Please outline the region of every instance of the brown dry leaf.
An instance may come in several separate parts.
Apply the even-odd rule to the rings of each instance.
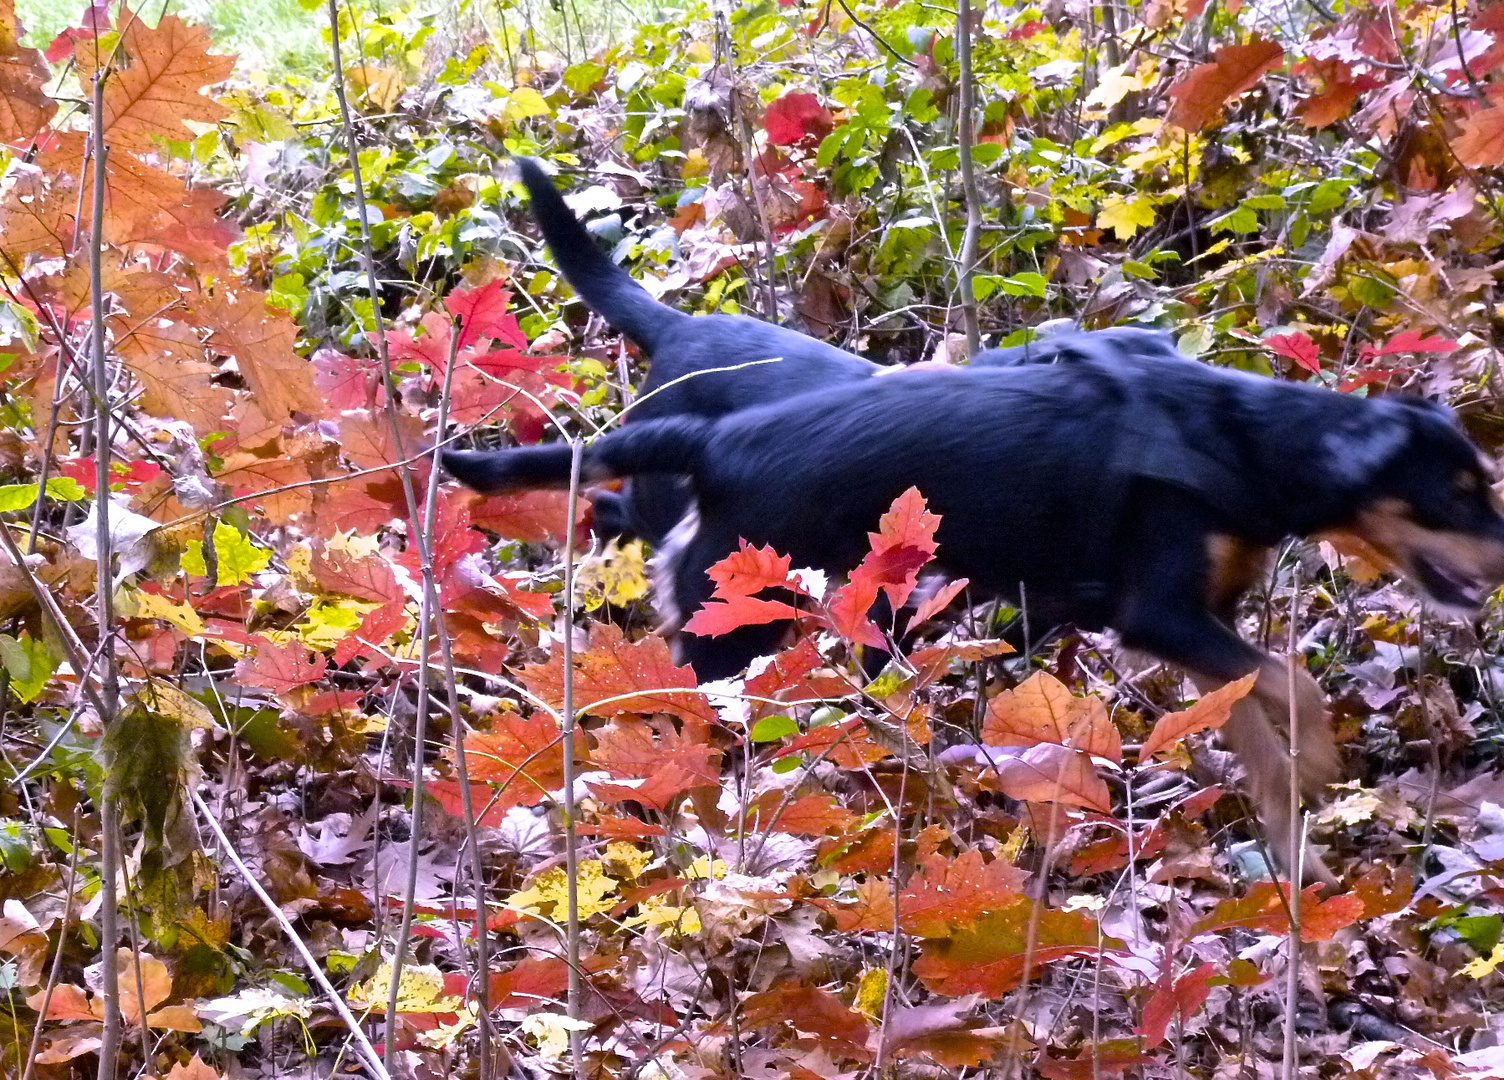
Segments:
[[[626,640],[620,628],[607,623],[592,625],[589,651],[575,654],[574,705],[579,712],[605,717],[633,714],[667,713],[692,723],[713,723],[717,716],[704,695],[696,692],[697,683],[690,667],[673,665],[665,640],[651,636],[632,643]],[[521,672],[522,680],[533,693],[553,707],[563,705],[563,668],[562,649],[554,648],[547,663],[527,665]]]
[[[189,422],[200,436],[223,429],[235,395],[229,389],[214,385],[211,380],[217,369],[208,361],[198,333],[182,323],[159,317],[142,322],[116,316],[109,321],[116,338],[118,355],[144,387],[139,403],[148,414]]]
[[[267,310],[264,293],[240,287],[232,292],[222,291],[200,311],[212,331],[211,345],[233,356],[262,413],[270,420],[284,424],[294,413],[317,419],[326,415],[325,403],[314,385],[312,365],[294,350],[298,327],[290,318]]]
[[[1229,45],[1218,49],[1212,62],[1199,65],[1169,88],[1172,103],[1165,121],[1188,132],[1198,131],[1221,116],[1224,104],[1232,98],[1252,88],[1264,74],[1278,66],[1283,61],[1283,49],[1278,43],[1255,36],[1247,44]]]
[[[870,932],[891,932],[894,924],[894,902],[891,882],[888,878],[870,875],[856,885],[856,899],[854,903],[847,903],[836,899],[812,898],[809,902],[833,916],[837,933]]]
[[[153,150],[159,137],[185,141],[196,136],[182,121],[215,124],[229,113],[225,107],[199,91],[228,78],[234,67],[234,57],[209,54],[210,35],[207,28],[188,24],[174,16],[164,16],[156,28],[147,27],[137,15],[123,5],[116,24],[123,29],[120,42],[130,64],[111,72],[104,85],[103,130],[107,147],[143,153]],[[81,69],[79,74],[87,94],[92,73]]]
[[[1053,743],[1074,748],[1117,762],[1121,761],[1121,736],[1108,716],[1104,703],[1095,696],[1076,698],[1065,685],[1047,672],[1039,671],[1015,688],[997,695],[989,705],[984,723],[982,737],[985,744],[995,746],[1029,746],[1041,743]]]
[[[165,1080],[221,1080],[221,1074],[204,1062],[196,1054],[187,1064],[181,1063],[175,1064],[167,1074]]]
[[[0,0],[0,143],[21,143],[34,138],[56,113],[57,104],[44,93],[49,70],[38,50],[20,47],[18,40],[22,31],[15,14],[14,0]]]

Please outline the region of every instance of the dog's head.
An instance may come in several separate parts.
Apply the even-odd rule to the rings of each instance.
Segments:
[[[1460,613],[1472,613],[1504,580],[1504,507],[1491,487],[1491,467],[1461,431],[1451,411],[1420,399],[1382,399],[1323,437],[1329,460],[1355,496],[1356,512],[1338,535],[1357,540],[1370,560],[1397,571],[1415,583],[1439,606]]]

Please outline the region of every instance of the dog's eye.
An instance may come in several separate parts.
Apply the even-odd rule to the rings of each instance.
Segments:
[[[1477,475],[1469,471],[1462,471],[1455,475],[1452,486],[1455,493],[1464,496],[1471,496],[1479,490],[1481,482]]]

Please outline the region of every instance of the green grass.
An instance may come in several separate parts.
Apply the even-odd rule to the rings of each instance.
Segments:
[[[328,67],[328,54],[319,32],[324,24],[323,8],[306,11],[297,0],[169,0],[167,12],[210,26],[217,49],[240,56],[243,70],[260,70],[272,74],[291,71],[315,75]],[[16,0],[17,13],[27,31],[27,43],[43,48],[61,30],[79,20],[87,0]],[[159,2],[141,2],[138,9],[152,22],[161,8]]]

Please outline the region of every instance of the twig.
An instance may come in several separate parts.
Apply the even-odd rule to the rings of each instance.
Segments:
[[[959,165],[966,218],[957,271],[957,279],[968,357],[980,350],[980,329],[977,303],[972,284],[981,223],[980,198],[977,186],[973,159],[975,92],[971,49],[972,41],[970,0],[958,0],[956,35],[956,55],[959,68],[958,121]]]
[[[190,790],[190,796],[201,817],[215,835],[227,858],[234,866],[248,886],[275,920],[301,957],[314,980],[324,992],[357,1044],[357,1052],[367,1067],[378,1080],[389,1080],[389,1075],[376,1052],[341,996],[329,982],[313,955],[281,908],[264,889],[235,851],[220,823],[197,791]]]
[[[52,996],[59,982],[75,889],[78,854],[81,846],[78,840],[78,809],[75,805],[71,830],[72,848],[69,860],[69,867],[64,906],[60,918],[59,941],[49,973],[32,1036],[21,1080],[30,1080],[36,1060],[39,1043]]]
[[[109,514],[111,446],[108,357],[105,347],[104,296],[102,281],[102,235],[106,189],[107,148],[102,136],[103,90],[108,67],[101,64],[93,74],[92,91],[93,182],[89,250],[93,382],[95,399],[96,513],[96,596],[102,682],[99,700],[104,709],[98,720],[106,731],[114,721],[119,695],[113,655],[113,564]],[[103,1032],[99,1055],[98,1080],[115,1080],[121,1033],[118,962],[115,949],[119,930],[117,885],[119,817],[107,758],[102,758],[100,876],[101,995],[104,1000]]]
[[[1299,885],[1304,841],[1299,788],[1299,712],[1297,704],[1296,668],[1297,658],[1297,620],[1300,595],[1300,566],[1298,560],[1293,568],[1291,602],[1287,631],[1287,687],[1289,718],[1289,857],[1297,864],[1290,867],[1289,924],[1282,1074],[1283,1080],[1293,1080],[1298,1070],[1298,1052],[1295,1021],[1301,957],[1300,942],[1300,898]]]
[[[446,676],[447,705],[450,713],[457,779],[460,786],[463,822],[474,884],[476,909],[476,960],[479,976],[476,986],[479,1043],[478,1080],[491,1080],[492,1037],[490,1024],[488,920],[484,870],[464,748],[465,726],[459,711],[452,649],[441,605],[435,605],[437,634]],[[436,435],[442,440],[448,422],[453,376],[458,361],[459,325],[452,325],[449,353],[440,394],[436,423]],[[439,456],[434,453],[428,480],[431,499],[439,484]],[[436,517],[431,501],[425,528],[425,542],[431,551]],[[426,654],[422,659],[426,667]]]
[[[392,373],[384,324],[381,314],[381,301],[354,125],[345,89],[339,37],[338,0],[328,0],[333,70],[333,86],[340,111],[361,237],[360,254],[372,308],[377,351],[386,397],[386,411],[396,456],[402,461],[406,456],[397,409],[397,389]],[[421,776],[427,700],[427,651],[420,656],[419,707],[414,729],[418,739],[414,765],[413,826],[410,838],[408,884],[403,903],[402,931],[394,949],[388,1006],[386,1049],[389,1069],[395,1058],[394,1026],[399,985],[406,946],[406,935],[411,926],[416,879],[416,863],[421,840]],[[421,643],[426,651],[428,620],[438,600],[431,557],[419,510],[411,468],[404,464],[397,468],[408,512],[409,537],[418,551],[424,600],[420,608]]]
[[[563,714],[561,726],[566,873],[567,916],[566,947],[568,968],[567,1011],[570,1018],[577,1020],[581,1017],[583,990],[580,968],[580,936],[578,894],[578,862],[574,756],[576,725],[573,655],[575,584],[575,526],[584,443],[576,437],[571,444],[572,451],[565,537],[563,636]],[[583,1041],[581,1032],[572,1028],[569,1033],[571,1054],[571,1074],[578,1080],[583,1074]]]

